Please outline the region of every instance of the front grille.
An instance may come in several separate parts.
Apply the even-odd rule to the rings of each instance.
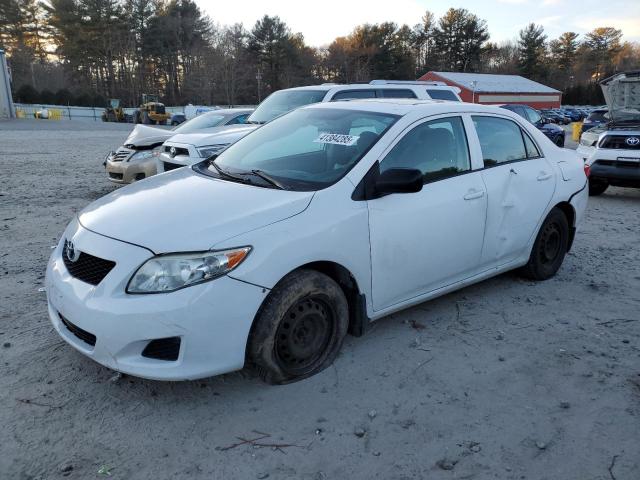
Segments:
[[[75,325],[59,313],[58,315],[61,321],[70,332],[79,339],[88,344],[95,347],[96,341],[96,336],[86,331]]]
[[[164,148],[164,152],[170,155],[175,156],[181,155],[188,156],[189,156],[189,152],[187,148],[177,147],[165,146]],[[172,148],[174,153],[172,155]]]
[[[168,162],[163,162],[165,171],[168,171],[183,167],[185,165],[181,165]]]
[[[122,180],[123,178],[123,173],[109,172],[109,177],[118,180]]]
[[[181,341],[180,337],[170,337],[166,338],[156,339],[149,342],[142,353],[143,357],[167,361],[177,361],[179,354]]]
[[[640,142],[634,145],[627,144],[627,138],[635,138],[640,139],[640,136],[636,135],[607,135],[600,141],[600,148],[613,149],[640,150]]]
[[[92,285],[98,285],[104,278],[114,267],[116,263],[112,261],[103,259],[83,252],[81,252],[76,261],[70,260],[68,256],[68,243],[65,241],[62,254],[64,264],[71,276]]]
[[[119,148],[113,155],[111,160],[115,162],[124,161],[130,157],[134,152],[134,151],[129,149],[123,148]]]

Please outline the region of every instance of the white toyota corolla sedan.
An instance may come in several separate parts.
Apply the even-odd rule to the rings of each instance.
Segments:
[[[558,272],[584,214],[589,191],[582,161],[572,151],[560,149],[524,119],[505,109],[462,103],[409,100],[368,100],[317,104],[288,113],[243,138],[218,156],[117,190],[89,205],[69,224],[49,261],[46,278],[49,315],[57,332],[76,349],[113,370],[151,379],[178,380],[212,376],[254,364],[267,382],[284,384],[324,370],[335,358],[347,333],[361,335],[373,320],[517,267],[529,278],[543,281]]]

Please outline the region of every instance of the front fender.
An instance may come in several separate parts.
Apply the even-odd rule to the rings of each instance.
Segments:
[[[240,245],[252,245],[251,256],[229,275],[236,279],[271,289],[285,276],[292,271],[304,265],[315,262],[330,262],[337,263],[351,272],[361,291],[367,297],[367,310],[371,313],[370,296],[371,282],[368,213],[366,202],[352,201],[350,197],[354,186],[344,177],[338,184],[316,193],[308,208],[300,214],[227,240],[215,245],[214,249],[222,249]]]

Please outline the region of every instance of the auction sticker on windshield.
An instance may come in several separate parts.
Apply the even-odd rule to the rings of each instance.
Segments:
[[[334,144],[348,146],[352,146],[357,142],[360,137],[345,134],[325,133],[321,133],[318,138],[314,140],[315,143]]]

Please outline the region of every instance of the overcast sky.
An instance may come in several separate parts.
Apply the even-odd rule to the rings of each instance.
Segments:
[[[454,3],[441,0],[297,0],[196,0],[203,10],[218,24],[243,23],[249,30],[262,15],[277,15],[289,25],[294,32],[302,32],[308,44],[315,46],[328,45],[335,37],[348,35],[356,25],[389,21],[412,26],[419,22],[426,9],[432,11],[438,17],[452,7],[464,7],[487,21],[492,41],[500,41],[515,38],[519,30],[531,21],[543,25],[549,38],[555,38],[564,31],[587,32],[598,26],[611,26],[622,30],[626,40],[640,41],[640,0],[490,0],[480,1],[458,0]]]

